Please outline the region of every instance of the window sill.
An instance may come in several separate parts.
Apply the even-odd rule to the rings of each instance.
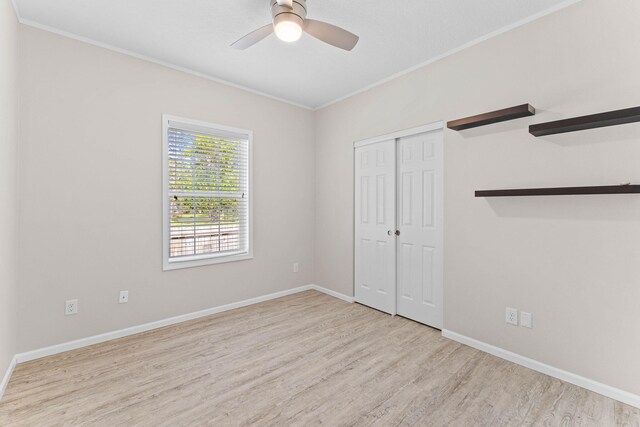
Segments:
[[[163,264],[163,271],[169,271],[179,269],[211,265],[253,259],[253,254],[250,252],[240,252],[238,253],[233,253],[222,255],[191,257],[178,260],[172,260],[164,259]]]

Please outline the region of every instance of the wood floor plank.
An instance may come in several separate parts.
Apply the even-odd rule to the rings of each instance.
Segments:
[[[440,332],[400,317],[393,317],[357,304],[349,304],[313,290],[17,365],[0,406],[0,426],[49,426],[70,425],[121,426],[243,425],[416,426],[640,426],[640,410],[441,337]]]

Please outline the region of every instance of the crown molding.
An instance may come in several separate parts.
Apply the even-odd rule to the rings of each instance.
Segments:
[[[27,19],[23,19],[19,14],[15,2],[17,0],[13,0],[19,23],[34,28],[85,43],[139,59],[148,62],[208,80],[220,84],[247,92],[286,104],[307,110],[314,111],[313,107],[307,105],[301,104],[260,91],[238,84],[234,83],[200,72],[174,64],[105,43],[88,38],[69,32],[35,22]]]
[[[387,77],[369,85],[316,107],[298,103],[263,92],[207,74],[118,47],[49,26],[30,20],[21,17],[17,4],[17,0],[11,0],[19,23],[35,28],[116,52],[182,72],[270,99],[304,109],[312,111],[318,111],[372,89],[420,69],[466,49],[551,14],[577,3],[582,0],[566,0],[550,8],[489,33],[423,62]]]
[[[318,111],[379,86],[413,72],[473,46],[527,24],[558,11],[578,2],[582,0],[567,0],[550,8],[482,36],[414,66],[382,79],[361,89],[355,91],[313,109]]]

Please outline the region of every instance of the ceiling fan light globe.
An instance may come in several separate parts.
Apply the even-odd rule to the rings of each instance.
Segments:
[[[294,42],[300,39],[303,31],[302,28],[302,20],[294,14],[284,14],[276,17],[274,24],[274,32],[279,39],[286,42]]]

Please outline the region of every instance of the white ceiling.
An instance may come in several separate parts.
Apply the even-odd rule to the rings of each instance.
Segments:
[[[242,52],[228,47],[232,42],[249,32],[271,21],[267,0],[15,0],[22,22],[45,26],[181,67],[295,103],[314,108],[329,103],[489,34],[575,1],[553,0],[308,0],[308,17],[341,26],[360,36],[360,42],[351,53],[324,44],[306,35],[295,44],[287,44],[272,36]]]

